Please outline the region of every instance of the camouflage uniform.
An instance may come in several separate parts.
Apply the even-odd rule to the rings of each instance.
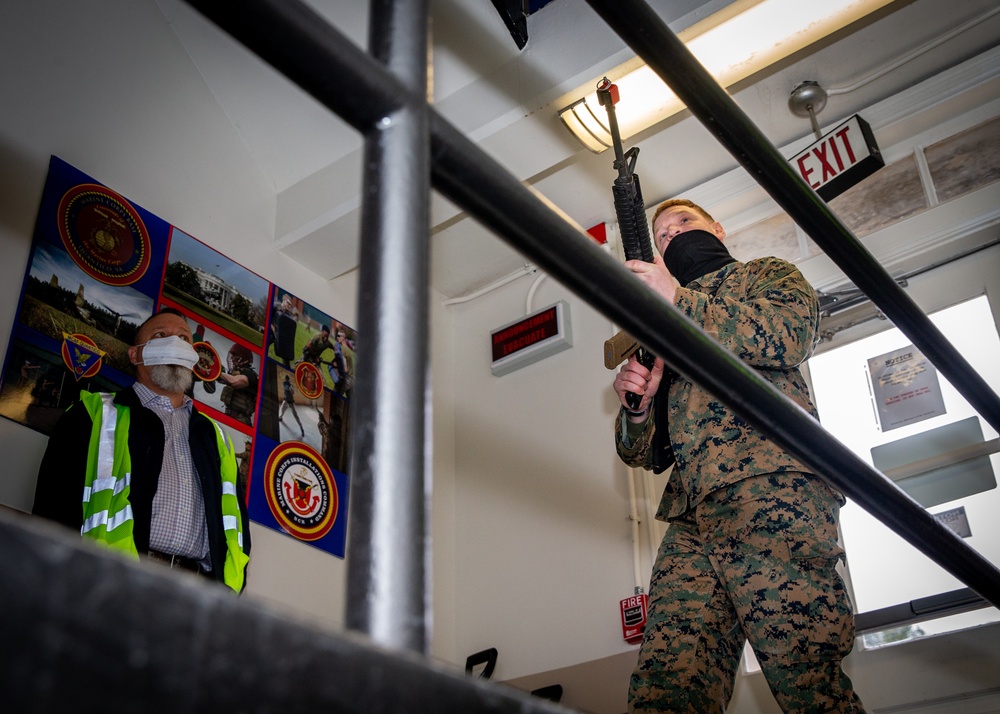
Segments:
[[[334,345],[329,339],[329,335],[324,336],[321,332],[312,338],[303,348],[301,360],[319,365],[321,361],[321,355],[327,350],[334,350]]]
[[[616,426],[618,454],[628,465],[661,470],[675,462],[656,516],[669,523],[651,578],[649,619],[630,689],[630,711],[723,713],[729,700],[743,645],[748,637],[771,689],[785,712],[864,712],[839,664],[853,646],[853,612],[835,565],[843,553],[837,542],[837,516],[843,499],[796,460],[703,389],[684,378],[666,373],[645,422],[632,425],[621,411]],[[818,303],[812,289],[795,266],[773,257],[734,263],[677,289],[676,307],[806,410],[815,415],[808,388],[797,367],[810,355],[818,329]]]
[[[243,388],[236,388],[226,385],[219,396],[225,407],[225,414],[247,425],[252,425],[253,417],[256,410],[256,398],[259,378],[252,365],[246,364],[229,371],[234,376],[247,376],[249,384]]]

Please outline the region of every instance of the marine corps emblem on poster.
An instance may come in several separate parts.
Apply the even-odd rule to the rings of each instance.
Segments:
[[[218,379],[222,372],[222,362],[218,353],[209,342],[201,341],[194,343],[193,347],[200,358],[192,370],[198,378],[205,382],[213,382]]]
[[[88,275],[101,282],[115,286],[129,285],[141,279],[151,263],[151,246],[148,231],[136,210],[123,198],[111,190],[96,184],[81,184],[68,190],[61,199],[58,210],[58,228],[63,244],[75,263]]]
[[[264,473],[264,489],[268,505],[273,515],[284,529],[296,538],[307,541],[319,540],[329,532],[337,518],[339,498],[335,481],[327,465],[315,450],[303,443],[293,441],[279,444],[269,456]]]
[[[303,395],[308,399],[317,399],[323,394],[323,380],[322,375],[316,366],[307,362],[302,362],[295,368],[295,378],[296,384]]]
[[[95,342],[86,335],[78,333],[70,334],[63,332],[63,341],[61,349],[61,353],[64,363],[70,370],[77,381],[84,378],[91,378],[99,372],[102,366],[102,359],[106,353],[98,348]]]

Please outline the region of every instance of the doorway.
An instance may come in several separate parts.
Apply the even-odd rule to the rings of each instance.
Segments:
[[[835,437],[881,471],[992,563],[1000,565],[1000,492],[996,481],[1000,460],[997,431],[984,421],[897,328],[887,324],[885,330],[826,350],[812,358],[808,365],[821,422]],[[858,613],[872,611],[963,588],[963,584],[850,500],[841,513],[841,529],[848,561],[847,573]],[[983,294],[930,314],[930,319],[994,390],[1000,392],[1000,342],[989,298]],[[868,648],[999,621],[1000,613],[994,608],[985,608],[863,636]]]

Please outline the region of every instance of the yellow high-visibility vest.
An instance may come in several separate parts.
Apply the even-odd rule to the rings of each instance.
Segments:
[[[133,517],[129,498],[131,462],[128,446],[130,407],[114,404],[115,394],[81,391],[80,398],[91,417],[93,425],[89,447],[83,495],[83,521],[81,535],[102,543],[136,560],[139,556],[133,539]],[[243,525],[237,494],[237,467],[234,447],[227,435],[215,420],[206,417],[215,427],[221,466],[223,524],[227,550],[223,571],[223,582],[237,593],[242,590],[249,556],[243,551]]]

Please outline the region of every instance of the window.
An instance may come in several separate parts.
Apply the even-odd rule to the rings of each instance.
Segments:
[[[986,451],[998,435],[929,363],[923,365],[904,334],[893,328],[812,357],[809,364],[817,407],[824,427],[866,461],[893,471],[912,454],[915,460],[933,456],[935,436],[949,453],[959,441],[986,443]],[[849,576],[857,612],[866,612],[965,587],[963,584],[851,501],[842,511],[841,525],[847,555]],[[1000,454],[994,454],[918,476],[903,474],[896,483],[962,536],[968,544],[993,563],[1000,563],[1000,494],[995,477],[1000,461]],[[929,317],[995,391],[1000,392],[1000,340],[986,295],[934,313]],[[892,635],[876,633],[865,638],[868,647],[1000,620],[997,609],[987,608],[902,628]],[[893,377],[892,366],[903,369]]]

